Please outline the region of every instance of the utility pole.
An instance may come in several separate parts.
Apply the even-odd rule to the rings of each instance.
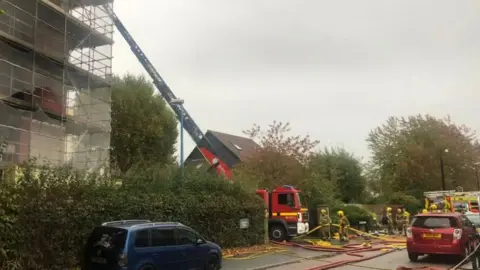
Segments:
[[[443,158],[444,157],[440,156],[440,166],[441,176],[442,186],[442,190],[444,191],[446,190],[445,181],[444,167]]]
[[[445,191],[446,189],[445,177],[444,166],[443,153],[447,153],[450,151],[446,148],[441,151],[440,152],[440,168],[441,176],[442,190]]]
[[[184,129],[184,114],[182,109],[181,111],[182,113],[180,117],[180,166],[182,174],[182,178],[184,174],[184,135],[183,137]],[[170,105],[182,107],[184,103],[184,100],[182,99],[174,99],[170,101]]]

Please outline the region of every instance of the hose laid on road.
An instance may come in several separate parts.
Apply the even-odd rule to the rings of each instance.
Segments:
[[[367,236],[371,238],[385,241],[391,243],[406,243],[406,239],[400,239],[389,237],[383,236],[385,237],[380,236],[376,236],[372,234],[368,233],[349,227],[348,228],[349,230],[356,233],[357,235],[362,236]],[[340,227],[340,225],[338,224],[333,224],[329,225],[320,225],[311,230],[307,233],[293,238],[294,239],[299,239],[304,238],[309,235],[323,227],[328,226]]]
[[[372,259],[391,253],[395,251],[394,249],[388,250],[382,253],[377,254],[370,256],[365,257],[364,255],[357,253],[365,252],[378,251],[383,249],[383,247],[380,247],[376,248],[372,248],[360,250],[358,250],[346,252],[346,254],[353,256],[359,257],[358,259],[344,260],[314,267],[305,270],[323,270],[330,269],[346,265],[360,262]]]

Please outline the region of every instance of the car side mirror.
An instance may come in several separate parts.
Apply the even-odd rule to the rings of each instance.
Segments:
[[[204,240],[199,238],[198,240],[197,238],[197,245],[200,245],[205,243]]]

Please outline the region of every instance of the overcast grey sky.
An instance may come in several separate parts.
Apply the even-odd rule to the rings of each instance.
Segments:
[[[400,116],[421,113],[429,113],[441,117],[450,114],[455,122],[466,124],[476,130],[480,129],[479,109],[480,101],[480,3],[476,0],[334,0],[116,0],[115,5],[116,12],[177,96],[186,100],[185,107],[204,131],[208,129],[239,135],[254,123],[265,126],[274,120],[289,121],[296,133],[308,133],[323,145],[342,146],[360,156],[368,155],[365,139],[369,131],[393,115]],[[122,74],[128,71],[136,74],[145,73],[118,32],[114,49],[114,72]],[[194,147],[189,138],[186,144],[186,154]]]

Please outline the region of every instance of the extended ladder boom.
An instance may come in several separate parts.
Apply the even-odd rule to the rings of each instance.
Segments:
[[[116,27],[130,47],[130,48],[136,57],[151,77],[154,84],[162,96],[171,107],[180,121],[182,114],[184,117],[184,127],[191,137],[198,147],[199,146],[204,135],[202,131],[182,105],[177,105],[173,106],[169,103],[176,98],[175,94],[171,90],[141,49],[112,9],[110,5],[102,5],[107,13],[112,19]]]

